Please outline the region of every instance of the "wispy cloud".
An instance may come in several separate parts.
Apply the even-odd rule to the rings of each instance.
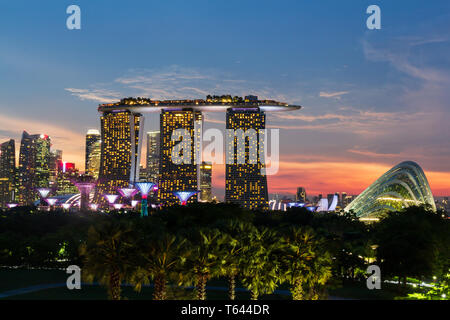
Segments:
[[[350,92],[346,91],[330,92],[326,92],[322,91],[319,93],[319,97],[327,98],[331,98],[340,99],[342,95],[348,94]]]
[[[264,81],[258,80],[241,79],[224,70],[187,67],[176,65],[173,65],[164,67],[152,69],[130,69],[123,75],[116,78],[113,82],[97,86],[93,84],[90,89],[80,88],[66,88],[67,91],[83,100],[90,100],[98,102],[110,102],[115,101],[124,96],[137,96],[148,97],[156,99],[202,98],[209,94],[215,95],[228,94],[244,96],[249,94],[256,95],[262,98],[269,98],[284,101],[289,100],[289,95],[281,93]]]
[[[89,100],[103,103],[107,103],[114,102],[123,97],[120,93],[112,90],[104,89],[86,89],[68,88],[64,89],[69,92],[74,96],[78,97],[82,100]]]
[[[393,67],[411,77],[423,80],[429,82],[448,84],[450,81],[450,75],[448,74],[448,70],[427,65],[423,63],[413,62],[414,54],[412,54],[412,47],[421,46],[436,43],[440,43],[448,41],[448,37],[434,37],[430,39],[420,38],[409,39],[411,38],[396,39],[397,43],[391,47],[375,47],[371,42],[366,39],[362,40],[363,51],[366,59],[373,61],[384,61],[390,63]]]

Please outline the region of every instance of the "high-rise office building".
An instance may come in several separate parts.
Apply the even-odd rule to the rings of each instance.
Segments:
[[[178,204],[180,200],[171,192],[182,191],[197,191],[200,179],[199,172],[199,167],[201,159],[199,147],[201,142],[199,142],[202,131],[203,118],[202,113],[190,110],[176,111],[166,111],[162,110],[160,117],[160,155],[159,178],[158,200],[163,205],[171,205]],[[174,146],[183,142],[172,141],[172,133],[178,129],[184,129],[190,135],[190,141],[186,141],[185,146],[191,150],[182,150],[188,154],[182,154],[187,161],[179,164],[172,157],[172,153]],[[197,195],[193,195],[187,202],[190,203],[198,201]]]
[[[212,163],[208,162],[203,162],[200,166],[200,193],[199,197],[200,201],[205,202],[211,202],[212,200]]]
[[[152,132],[147,132],[147,151],[146,164],[147,178],[149,182],[158,183],[159,172],[160,152],[160,131],[154,131]]]
[[[61,195],[78,194],[78,188],[76,187],[74,182],[76,181],[78,176],[79,176],[79,172],[76,168],[74,163],[63,162],[59,162],[58,167],[58,174],[56,194]]]
[[[25,130],[22,135],[19,158],[18,181],[19,189],[18,187],[19,194],[18,199],[20,204],[24,205],[31,204],[38,198],[36,191],[36,188],[45,188],[49,187],[49,173],[50,151],[51,142],[49,137],[43,134],[31,135],[30,136]]]
[[[297,189],[296,198],[296,202],[306,203],[306,189],[303,187],[298,187]]]
[[[141,128],[143,124],[142,118],[140,114],[127,111],[119,112],[105,112],[101,117],[101,155],[99,176],[95,199],[95,202],[105,204],[103,195],[112,193],[116,193],[118,188],[124,187],[128,187],[130,183],[136,182],[139,178],[139,165],[141,136],[142,132]]]
[[[139,181],[148,181],[148,176],[147,169],[146,171],[142,164],[140,164],[139,179]]]
[[[16,175],[15,158],[15,141],[12,139],[8,141],[0,144],[0,207],[5,207],[9,203],[14,202],[15,192],[15,179]]]
[[[61,164],[62,160],[62,151],[60,150],[52,150],[50,151],[49,170],[49,187],[52,188],[57,187],[58,175],[58,167],[60,162]]]
[[[342,208],[346,207],[349,203],[348,199],[347,198],[347,193],[345,192],[341,192],[340,201],[340,207]]]
[[[261,172],[264,167],[264,159],[260,159],[260,154],[264,154],[263,144],[260,145],[260,129],[265,129],[265,113],[257,108],[228,108],[226,115],[226,130],[232,129],[235,133],[234,138],[227,137],[227,148],[226,179],[225,202],[236,203],[248,209],[268,209],[268,200],[267,179],[266,175]]]
[[[88,173],[90,168],[91,167],[89,163],[90,161],[90,156],[97,144],[98,147],[98,142],[101,141],[101,136],[99,131],[95,129],[89,129],[87,132],[86,136],[85,155],[85,172]]]
[[[90,150],[88,157],[88,159],[86,173],[96,179],[98,179],[99,175],[100,166],[101,154],[101,140],[97,140],[91,145]]]

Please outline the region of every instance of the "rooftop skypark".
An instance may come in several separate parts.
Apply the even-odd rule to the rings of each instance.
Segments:
[[[214,95],[209,95],[204,99],[191,99],[169,100],[153,100],[149,98],[145,98],[139,97],[135,98],[131,97],[122,99],[118,102],[114,103],[100,104],[99,107],[99,111],[108,111],[117,107],[145,107],[147,112],[151,111],[147,107],[154,107],[154,111],[159,111],[162,107],[171,108],[182,108],[191,107],[208,111],[224,111],[221,109],[230,107],[249,108],[260,108],[264,111],[286,111],[300,109],[301,106],[288,104],[284,102],[280,102],[273,100],[259,100],[257,96],[248,95],[243,98],[238,96],[224,95],[220,96]]]

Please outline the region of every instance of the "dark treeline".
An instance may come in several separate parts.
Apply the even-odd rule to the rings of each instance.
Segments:
[[[250,290],[252,299],[271,293],[282,285],[291,291],[293,299],[326,299],[328,286],[365,279],[367,266],[371,264],[379,264],[383,277],[400,278],[404,287],[408,277],[424,280],[434,277],[443,277],[448,273],[450,265],[450,226],[449,221],[423,207],[411,207],[400,212],[390,214],[378,223],[366,224],[355,218],[352,214],[312,213],[302,208],[294,208],[284,212],[268,212],[248,211],[229,204],[198,204],[182,207],[173,207],[153,212],[149,217],[140,217],[137,212],[113,212],[106,214],[92,213],[40,212],[33,208],[16,208],[0,213],[0,266],[63,267],[74,264],[81,266],[84,281],[97,281],[106,286],[110,299],[121,299],[121,283],[131,283],[138,292],[144,284],[153,283],[155,300],[167,299],[167,285],[194,286],[196,299],[206,299],[206,283],[213,278],[227,280],[230,299],[234,299],[237,281]]]

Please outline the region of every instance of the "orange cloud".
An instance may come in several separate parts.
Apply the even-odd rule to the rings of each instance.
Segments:
[[[347,192],[347,194],[359,194],[383,174],[398,163],[394,163],[390,166],[378,163],[348,162],[326,162],[328,161],[305,162],[281,161],[279,164],[279,170],[277,174],[268,176],[268,185],[269,193],[290,194],[295,194],[297,187],[304,186],[309,194],[325,194],[337,192]],[[425,173],[430,184],[433,194],[437,196],[442,196],[450,194],[450,172],[444,172],[426,171]],[[223,194],[225,182],[225,170],[224,165],[215,165],[213,168],[213,185],[219,194]]]

